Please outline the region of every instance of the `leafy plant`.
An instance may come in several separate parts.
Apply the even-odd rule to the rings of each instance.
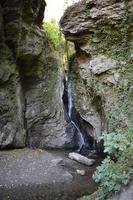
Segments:
[[[120,191],[122,183],[123,184],[128,184],[133,174],[133,168],[132,170],[133,160],[132,156],[133,154],[133,129],[131,129],[126,134],[118,133],[103,134],[102,138],[104,141],[104,152],[108,154],[107,158],[105,158],[100,166],[98,166],[93,176],[93,178],[96,182],[100,183],[99,190],[100,191],[102,191],[104,197],[112,192],[116,192]],[[111,159],[111,154],[114,153],[117,160],[116,162]]]
[[[56,23],[56,21],[54,18],[49,22],[44,22],[43,27],[45,31],[47,34],[49,40],[55,49],[55,50],[59,49],[57,48],[62,45],[63,43],[64,45],[64,39],[60,31],[59,27]]]
[[[117,133],[117,135],[115,132],[110,134],[104,133],[103,136],[100,138],[104,140],[104,152],[107,153],[111,154],[111,153],[115,152],[115,154],[120,153],[126,150],[126,148],[130,145],[130,141],[128,140],[126,135],[121,133]]]

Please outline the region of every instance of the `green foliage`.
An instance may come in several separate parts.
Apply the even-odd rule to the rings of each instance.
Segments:
[[[114,25],[110,26],[111,27],[106,26],[102,26],[97,29],[97,31],[94,36],[97,38],[103,37],[104,35],[104,38],[99,39],[99,42],[93,42],[92,46],[93,46],[94,50],[98,52],[98,54],[103,54],[110,58],[111,58],[116,61],[117,65],[116,66],[116,72],[120,75],[121,79],[118,84],[110,86],[110,90],[112,87],[112,96],[116,102],[116,103],[112,104],[110,109],[106,116],[106,117],[109,122],[108,126],[110,132],[118,130],[122,128],[122,129],[126,129],[127,125],[126,120],[128,120],[128,126],[133,127],[133,119],[132,115],[133,111],[133,100],[132,102],[133,96],[133,61],[131,47],[129,46],[130,42],[130,37],[129,35],[131,27],[131,20],[133,19],[133,15],[132,13],[125,16],[126,23],[123,25],[124,24],[119,24],[119,28]],[[103,76],[101,75],[102,76],[97,76],[94,80],[93,86],[95,90],[102,94],[103,93],[104,95],[104,93],[108,94],[108,86],[103,83],[104,82],[99,79]],[[103,74],[104,78],[105,74]]]
[[[109,192],[114,191],[119,191],[121,187],[121,183],[126,184],[128,183],[130,178],[130,174],[123,170],[123,166],[121,166],[122,163],[117,164],[116,165],[114,161],[109,158],[111,157],[107,157],[107,158],[103,160],[102,165],[97,168],[97,170],[93,176],[96,182],[100,182],[100,186],[106,189],[104,190]]]
[[[108,134],[104,133],[102,137],[100,138],[104,140],[104,148],[105,146],[104,152],[107,153],[111,154],[112,153],[115,151],[115,153],[119,153],[118,152],[120,153],[126,150],[126,148],[130,145],[130,141],[128,140],[126,135],[122,135],[121,133],[116,134],[114,131],[114,133]]]
[[[133,162],[133,157],[132,159],[133,151],[133,129],[131,129],[126,134],[118,133],[103,134],[102,138],[104,141],[104,149],[105,147],[104,153],[108,153],[108,157],[103,160],[101,165],[97,167],[97,169],[94,174],[93,178],[96,182],[100,183],[99,191],[105,191],[101,193],[104,200],[106,194],[110,194],[112,192],[116,192],[120,191],[122,183],[123,184],[127,185],[125,184],[129,183],[130,179],[133,174],[132,166]],[[116,162],[111,159],[111,154],[113,153],[117,161]]]
[[[48,39],[54,48],[55,50],[59,52],[62,59],[62,63],[64,67],[65,70],[68,70],[69,61],[71,58],[71,57],[75,52],[74,45],[72,43],[65,41],[65,39],[61,32],[60,31],[59,27],[56,23],[55,19],[54,18],[50,21],[52,22],[45,22],[43,25],[43,27],[47,35]]]
[[[96,200],[94,199],[102,200],[108,198],[111,194],[116,192],[120,190],[122,185],[128,184],[133,175],[133,129],[128,131],[127,130],[127,126],[133,127],[133,115],[132,117],[133,109],[132,102],[133,96],[133,60],[131,54],[131,49],[129,46],[131,37],[129,35],[133,18],[133,13],[125,15],[125,24],[121,23],[108,26],[99,26],[93,37],[98,38],[99,42],[95,42],[94,40],[91,40],[91,44],[94,50],[99,53],[103,54],[117,61],[117,71],[121,77],[121,84],[112,86],[113,90],[118,92],[118,98],[116,102],[112,105],[111,109],[108,113],[107,118],[109,122],[109,130],[116,131],[109,134],[105,134],[100,138],[104,140],[104,151],[108,156],[105,158],[100,166],[98,166],[93,176],[94,180],[99,183],[99,188],[95,194],[87,197],[81,198],[81,200]],[[100,76],[94,79],[93,88],[101,94],[107,93],[108,88],[99,81]],[[128,119],[128,124],[123,122]],[[126,79],[126,84],[123,83]],[[115,92],[114,97],[115,99]]]
[[[44,22],[43,27],[45,31],[47,34],[49,40],[55,49],[56,50],[62,45],[64,44],[64,39],[59,29],[59,27],[56,23],[55,19],[52,19],[51,22]]]

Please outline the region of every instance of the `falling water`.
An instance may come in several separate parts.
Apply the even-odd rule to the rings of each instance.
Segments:
[[[85,145],[85,143],[84,138],[80,130],[76,124],[72,121],[71,121],[74,126],[77,130],[78,134],[78,136],[79,142],[78,140],[79,150],[81,150]]]
[[[77,131],[78,135],[78,139],[79,151],[85,146],[85,142],[82,132],[81,133],[79,126],[78,128],[78,124],[77,126],[76,124],[72,118],[72,114],[73,102],[73,98],[72,85],[71,80],[69,80],[68,85],[68,114],[71,120],[72,125],[73,124]]]
[[[70,82],[69,80],[68,87],[68,114],[71,120],[72,111],[73,103],[72,87],[71,80]]]

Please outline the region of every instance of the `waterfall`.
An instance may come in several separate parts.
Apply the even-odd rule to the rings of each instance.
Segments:
[[[82,133],[78,125],[73,118],[73,112],[72,114],[74,105],[73,101],[73,97],[72,84],[71,80],[68,80],[68,86],[67,90],[68,100],[68,115],[71,121],[71,122],[77,131],[78,136],[78,140],[79,152],[85,145],[85,141]]]
[[[71,81],[69,81],[68,86],[68,91],[67,89],[68,93],[68,114],[71,120],[72,111],[73,103],[73,96],[72,89],[72,85]]]
[[[77,130],[78,136],[78,140],[79,152],[85,145],[85,141],[82,133],[76,124],[72,121],[71,121],[74,126]]]

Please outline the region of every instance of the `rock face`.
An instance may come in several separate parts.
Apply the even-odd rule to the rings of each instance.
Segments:
[[[62,100],[63,86],[61,67],[60,61],[52,48],[42,27],[42,23],[46,2],[43,0],[38,0],[24,1],[16,0],[8,1],[0,0],[0,56],[0,148],[16,148],[23,147],[27,144],[28,146],[45,148],[43,147],[58,147],[56,148],[64,147],[66,140],[65,128],[66,122],[64,118],[64,113]]]
[[[65,36],[68,41],[74,42],[76,51],[76,55],[72,64],[72,75],[75,100],[75,107],[82,118],[93,126],[93,134],[96,139],[104,130],[109,132],[128,128],[132,127],[133,121],[132,112],[133,114],[133,66],[132,68],[133,60],[133,34],[132,30],[133,8],[133,0],[126,1],[122,0],[83,0],[67,9],[60,22],[60,25]]]
[[[22,89],[21,87],[19,75],[17,67],[15,60],[13,56],[13,52],[11,51],[9,46],[7,45],[6,30],[7,26],[11,24],[12,22],[12,18],[10,16],[8,20],[11,20],[11,21],[7,21],[4,19],[4,15],[6,16],[7,12],[2,7],[4,3],[4,2],[0,1],[0,50],[0,102],[0,146],[1,148],[8,147],[23,147],[25,143],[25,136],[23,110],[23,106]],[[4,24],[4,20],[5,20],[7,24],[5,26]],[[8,38],[12,36],[10,32]],[[16,38],[15,35],[14,38]]]

